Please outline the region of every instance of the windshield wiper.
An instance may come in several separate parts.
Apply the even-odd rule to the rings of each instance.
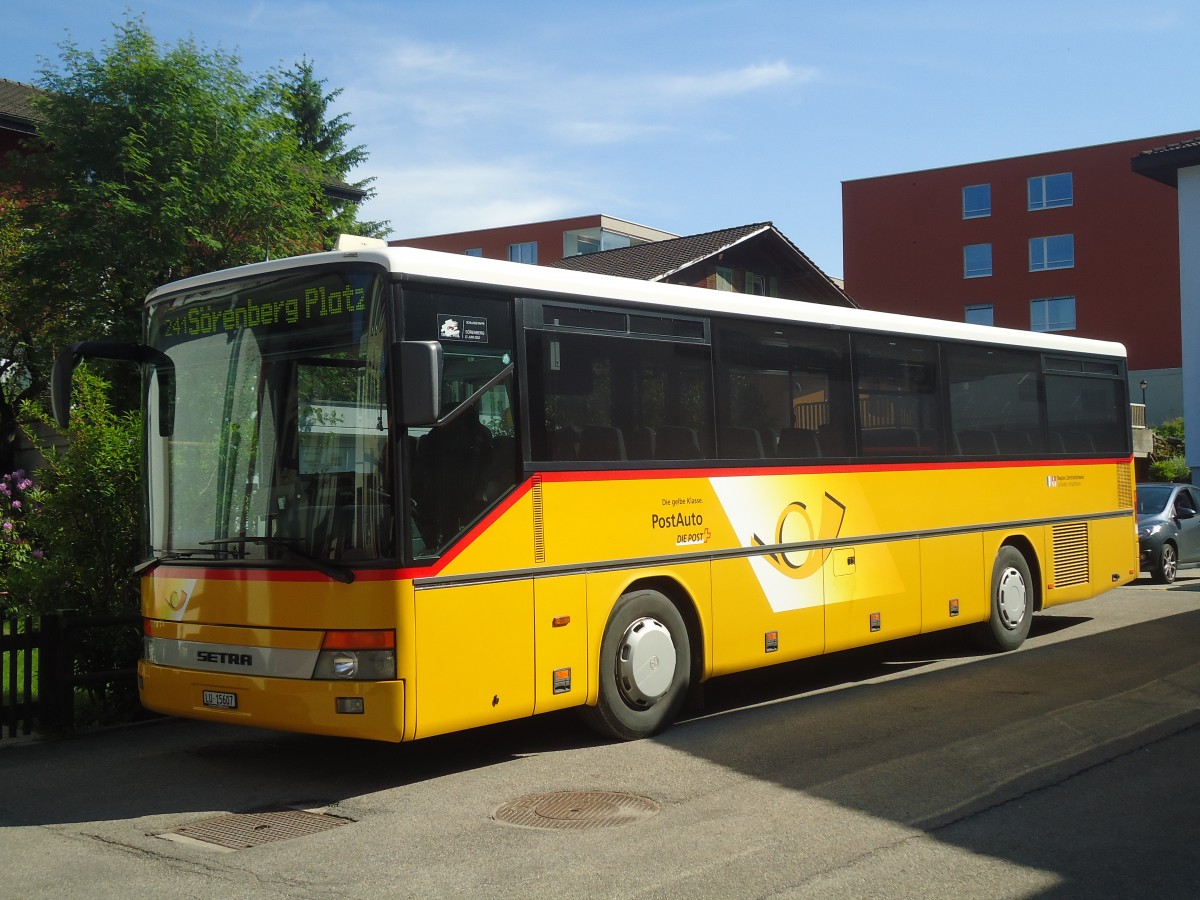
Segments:
[[[132,575],[139,576],[152,570],[164,562],[189,559],[198,554],[210,556],[226,552],[215,548],[197,548],[187,550],[163,552],[141,562],[131,568]]]
[[[227,545],[244,543],[278,547],[286,551],[292,559],[304,562],[312,569],[340,583],[349,584],[354,581],[354,574],[351,570],[329,563],[294,545],[293,539],[267,536],[246,536],[206,540],[200,542],[201,546],[216,545]]]

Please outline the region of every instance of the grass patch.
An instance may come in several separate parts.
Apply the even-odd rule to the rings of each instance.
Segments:
[[[12,697],[19,701],[24,699],[26,687],[26,665],[28,659],[29,677],[29,687],[32,699],[36,700],[38,696],[38,676],[39,654],[38,648],[15,648],[16,638],[25,633],[25,621],[6,619],[0,622],[0,662],[2,669],[0,676],[0,696],[7,698]],[[14,656],[16,669],[15,674],[12,670]]]

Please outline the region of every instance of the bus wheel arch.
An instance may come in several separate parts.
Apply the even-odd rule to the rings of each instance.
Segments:
[[[976,635],[982,647],[992,651],[1004,652],[1017,649],[1027,638],[1034,613],[1042,608],[1040,570],[1031,544],[1022,536],[1007,539],[998,549],[992,567],[989,590],[988,619],[977,627]]]
[[[685,591],[671,579],[646,579],[629,584],[612,609],[601,639],[598,673],[599,678],[597,704],[582,708],[588,724],[601,733],[622,740],[635,740],[658,733],[676,719],[703,667],[698,616]]]

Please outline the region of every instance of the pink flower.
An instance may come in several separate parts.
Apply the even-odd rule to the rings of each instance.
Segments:
[[[11,532],[14,528],[14,524],[10,521],[4,521],[3,526],[3,530],[7,532]]]
[[[22,509],[22,502],[19,500],[12,500],[11,505],[12,509],[17,510]]]
[[[33,485],[32,480],[28,479],[24,479],[17,484],[18,488],[23,491],[30,489]]]

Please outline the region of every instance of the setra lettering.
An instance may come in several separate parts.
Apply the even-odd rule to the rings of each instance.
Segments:
[[[197,660],[201,662],[216,663],[249,667],[253,665],[253,660],[251,654],[237,653],[231,653],[220,651],[198,651],[196,655]]]

